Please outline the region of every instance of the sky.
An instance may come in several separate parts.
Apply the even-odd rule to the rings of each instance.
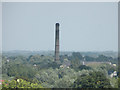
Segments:
[[[112,2],[102,2],[104,3],[96,2],[75,2],[65,2],[41,2],[37,3],[33,2],[29,3],[29,2],[18,3],[12,2],[7,2],[9,3],[4,2],[2,5],[2,50],[4,51],[17,50],[26,50],[39,51],[43,50],[45,51],[50,50],[54,50],[55,48],[55,23],[60,23],[60,51],[117,51],[118,49],[118,11],[117,7],[118,3]]]

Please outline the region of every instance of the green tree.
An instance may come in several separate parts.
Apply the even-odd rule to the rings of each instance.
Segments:
[[[16,80],[10,80],[12,81],[4,80],[6,81],[2,83],[2,87],[5,88],[44,88],[40,85],[42,84],[34,83],[32,83],[28,81],[22,79],[18,79]]]
[[[96,72],[97,71],[93,72],[90,72],[89,75],[86,75],[84,74],[77,78],[78,79],[74,82],[73,87],[78,88],[110,88],[111,87],[110,82],[110,80],[106,78],[106,76],[102,73],[98,71]]]
[[[84,70],[89,70],[93,68],[90,67],[85,65],[80,65],[79,68],[81,70],[86,69]]]
[[[120,87],[120,76],[118,79],[118,85],[117,83],[119,89]]]

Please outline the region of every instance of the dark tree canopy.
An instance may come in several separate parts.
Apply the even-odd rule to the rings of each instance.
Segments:
[[[73,87],[78,88],[110,88],[111,87],[109,79],[107,79],[107,78],[103,73],[99,72],[93,72],[89,73],[89,75],[83,75],[79,77],[78,78],[74,83]]]

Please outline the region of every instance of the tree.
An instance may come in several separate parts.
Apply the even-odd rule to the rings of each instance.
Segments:
[[[88,61],[95,61],[95,58],[94,57],[86,56],[85,55],[85,60]]]
[[[80,65],[79,68],[81,70],[86,69],[84,70],[89,70],[93,68],[90,67],[85,65]]]
[[[6,81],[2,83],[2,87],[5,88],[44,88],[40,85],[42,84],[35,83],[32,83],[28,81],[22,79],[18,79],[16,80],[12,80],[10,81],[6,80]]]
[[[18,64],[14,65],[15,64],[11,65],[7,68],[7,75],[10,76],[16,76],[16,77],[20,76],[28,78],[33,78],[36,73],[36,72],[31,66],[27,65],[20,65]]]
[[[76,79],[73,85],[73,87],[78,88],[110,88],[111,87],[110,82],[110,80],[106,78],[106,76],[102,73],[98,71],[96,72],[97,71],[93,72],[90,72],[89,75],[85,75],[85,74],[80,76],[80,77],[77,78],[77,81]]]
[[[78,52],[73,52],[72,54],[73,58],[81,60],[83,59],[82,55]]]

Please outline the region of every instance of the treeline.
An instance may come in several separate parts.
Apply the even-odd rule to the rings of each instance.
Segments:
[[[2,56],[2,69],[3,79],[11,80],[9,81],[11,82],[7,81],[10,85],[4,87],[8,87],[12,86],[12,84],[17,82],[15,78],[20,79],[21,82],[25,82],[24,84],[17,84],[23,86],[19,86],[20,88],[24,86],[25,83],[26,86],[28,81],[29,85],[24,87],[32,87],[31,85],[33,85],[33,87],[38,87],[51,88],[93,88],[104,88],[117,87],[118,83],[116,80],[117,80],[117,77],[115,77],[111,80],[110,76],[109,75],[114,72],[112,71],[117,71],[117,67],[114,67],[110,65],[105,63],[101,64],[98,66],[94,67],[83,65],[82,65],[81,61],[85,60],[86,61],[96,61],[107,62],[111,61],[113,63],[117,63],[117,59],[111,57],[107,57],[103,55],[101,55],[96,58],[95,58],[88,56],[84,56],[82,55],[78,52],[73,52],[72,55],[62,55],[60,56],[60,60],[59,62],[55,62],[54,60],[54,56],[39,55],[21,56],[9,56],[11,57]],[[15,88],[14,84],[13,87]]]
[[[81,52],[73,52],[71,56],[66,55],[62,55],[60,56],[61,60],[63,60],[67,58],[69,60],[76,60],[85,61],[89,61],[94,62],[92,61],[103,62],[109,62],[117,64],[118,62],[118,58],[109,57],[104,55],[99,55],[99,56],[95,58],[96,57],[84,56],[79,53]]]

